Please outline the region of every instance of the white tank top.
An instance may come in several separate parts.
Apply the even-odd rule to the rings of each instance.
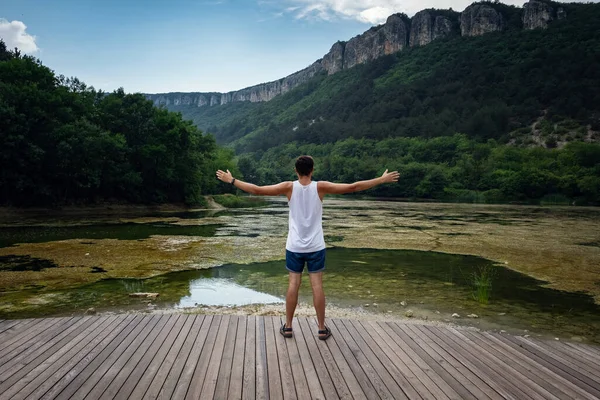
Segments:
[[[299,181],[294,181],[292,195],[289,203],[289,229],[286,246],[287,250],[298,253],[309,253],[325,249],[325,244],[322,226],[322,202],[318,195],[317,182],[313,181],[310,185],[305,186],[301,185]]]

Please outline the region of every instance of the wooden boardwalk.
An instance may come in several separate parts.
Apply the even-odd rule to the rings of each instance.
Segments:
[[[328,341],[317,341],[315,320],[311,318],[299,318],[294,327],[294,339],[284,339],[279,333],[280,317],[212,316],[180,314],[156,315],[131,315],[11,320],[0,321],[0,399],[139,399],[146,398],[177,399],[339,399],[594,399],[600,398],[600,348],[587,345],[527,339],[521,337],[426,325],[348,320],[329,320],[333,335]]]

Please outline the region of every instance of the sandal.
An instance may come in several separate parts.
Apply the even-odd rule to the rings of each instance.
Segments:
[[[286,338],[290,338],[294,335],[292,333],[293,329],[291,328],[286,327],[286,325],[287,324],[283,323],[280,329],[280,334]]]
[[[318,330],[318,331],[319,337],[318,335],[319,340],[325,340],[329,338],[332,334],[331,330],[330,330],[326,325],[324,330]]]

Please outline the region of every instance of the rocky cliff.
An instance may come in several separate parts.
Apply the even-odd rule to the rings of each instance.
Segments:
[[[171,106],[192,105],[197,107],[220,105],[240,101],[260,102],[269,100],[306,82],[319,73],[324,72],[331,74],[374,60],[385,55],[401,52],[407,47],[424,46],[437,39],[447,37],[458,32],[459,24],[461,36],[477,36],[492,32],[500,31],[506,28],[505,17],[495,3],[473,3],[460,14],[451,11],[425,10],[416,13],[411,20],[405,14],[395,14],[389,17],[385,24],[370,29],[346,42],[339,41],[334,44],[328,53],[308,67],[284,78],[274,81],[227,93],[170,93],[145,95],[157,105]],[[546,28],[552,20],[566,18],[566,14],[561,7],[553,8],[550,3],[542,0],[531,0],[524,5],[520,16],[524,29]]]
[[[562,19],[566,18],[566,13],[562,7],[558,7],[556,10],[548,3],[536,0],[530,0],[528,3],[524,4],[523,9],[522,20],[524,29],[535,29],[540,28],[544,29],[547,28],[550,22],[556,19]]]
[[[491,5],[481,4],[473,4],[465,9],[461,14],[460,19],[461,36],[479,36],[488,33],[502,30],[504,27],[504,19],[501,13],[495,10]]]
[[[382,56],[395,53],[401,51],[407,46],[409,35],[408,28],[403,16],[399,14],[394,14],[388,18],[385,24],[377,27],[372,28],[364,33],[353,38],[346,43],[344,52],[343,65],[344,69],[351,68],[356,65],[372,61]]]
[[[155,106],[187,106],[192,105],[200,107],[205,106],[223,105],[231,102],[244,101],[257,102],[268,101],[278,95],[283,94],[292,89],[306,82],[324,69],[320,60],[308,67],[284,78],[275,81],[257,85],[236,91],[224,93],[179,93],[147,94],[146,97],[154,102]]]
[[[427,45],[432,41],[452,34],[453,26],[452,22],[449,18],[440,15],[434,16],[435,10],[424,10],[415,14],[411,20],[410,38],[409,43],[410,47]]]

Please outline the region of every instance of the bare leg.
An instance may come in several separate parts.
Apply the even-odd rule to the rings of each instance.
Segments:
[[[298,298],[299,288],[301,284],[301,280],[302,274],[289,272],[289,284],[286,297],[286,327],[291,328],[292,326],[292,322],[296,307],[298,302]]]
[[[309,275],[313,293],[313,302],[315,309],[317,317],[318,322],[319,330],[325,329],[325,296],[322,284],[322,278],[323,272],[309,273]]]

